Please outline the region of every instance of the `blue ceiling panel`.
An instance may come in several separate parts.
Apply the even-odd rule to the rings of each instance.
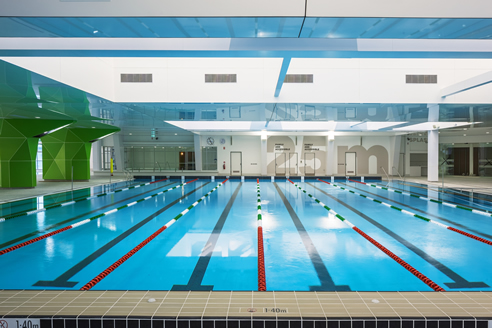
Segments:
[[[304,21],[304,17],[0,17],[0,37],[81,37],[140,38],[273,38],[343,38],[442,39],[492,39],[492,19],[402,18],[367,18],[307,17]]]

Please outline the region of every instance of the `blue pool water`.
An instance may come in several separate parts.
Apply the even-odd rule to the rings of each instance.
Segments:
[[[219,181],[199,179],[181,187],[181,180],[167,180],[27,215],[14,216],[34,205],[12,203],[1,206],[2,216],[9,218],[0,224],[0,250],[10,250],[0,255],[0,289],[59,289],[78,290],[110,267],[109,273],[92,286],[92,290],[258,290],[258,199],[256,178],[242,182],[233,178],[221,185]],[[431,287],[409,271],[410,266],[447,291],[492,291],[492,246],[483,241],[492,241],[492,217],[349,181],[336,182],[336,186],[315,180],[294,180],[298,187],[283,178],[275,183],[260,179],[260,187],[266,283],[267,290],[386,291],[432,291]],[[483,201],[479,204],[458,198],[446,200],[486,211],[492,204]],[[356,227],[393,254],[393,258],[358,233],[349,224]],[[84,197],[107,192],[107,188],[81,190],[77,196]],[[70,225],[76,227],[34,242],[29,241]],[[49,204],[71,201],[71,195],[60,195]],[[380,203],[382,202],[441,224],[435,224]],[[445,228],[450,226],[477,237],[481,241]],[[175,222],[151,240],[147,239],[165,225]],[[426,190],[416,188],[415,192],[433,198]],[[395,260],[395,256],[408,263],[406,268]],[[394,182],[393,188],[409,188]],[[125,183],[111,188],[126,188]],[[138,250],[125,257],[133,249]],[[333,211],[328,211],[320,202]]]

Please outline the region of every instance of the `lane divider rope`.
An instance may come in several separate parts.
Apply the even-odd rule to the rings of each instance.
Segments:
[[[316,202],[327,210],[336,217],[358,233],[363,237],[374,245],[394,260],[435,291],[445,291],[444,289],[402,259],[385,247],[365,233],[350,222],[345,218],[323,203],[305,190],[300,187],[289,179],[287,180],[290,182],[300,190],[316,201]]]
[[[454,208],[465,210],[477,214],[492,217],[492,213],[484,211],[470,208],[463,206],[447,202],[442,201],[421,196],[413,194],[408,192],[404,192],[390,188],[380,186],[363,182],[358,181],[350,179],[346,179],[349,181],[354,182],[379,189],[390,191],[400,194],[420,199],[440,204]]]
[[[262,224],[261,200],[260,193],[260,188],[259,179],[257,178],[257,216],[258,250],[258,291],[266,291],[266,276],[265,272],[264,251]]]
[[[10,252],[23,247],[27,246],[36,242],[47,238],[65,231],[81,226],[90,222],[94,220],[116,212],[125,208],[133,206],[141,202],[152,198],[167,192],[174,189],[182,187],[199,179],[195,179],[190,181],[157,193],[146,197],[118,207],[92,217],[87,219],[82,220],[71,225],[65,227],[37,237],[18,244],[5,249],[0,251],[0,256]]]
[[[81,286],[80,290],[90,290],[98,283],[117,268],[151,241],[161,233],[168,228],[178,220],[201,202],[212,193],[225,183],[228,179],[218,184],[218,185],[187,208],[143,241],[135,247],[129,252],[123,256],[94,278],[82,287]]]
[[[71,201],[59,204],[47,206],[41,209],[35,209],[33,210],[20,212],[0,218],[0,222],[3,222],[7,220],[26,215],[29,215],[37,213],[60,207],[71,205],[82,201],[89,200],[108,195],[132,189],[138,188],[159,182],[164,181],[169,179],[165,178],[167,179],[163,179],[151,182],[133,186],[112,191],[103,193],[89,197],[77,198]]]
[[[433,223],[441,227],[461,234],[465,236],[476,240],[481,242],[492,246],[492,241],[488,240],[466,232],[444,224],[434,220],[427,218],[426,217],[403,209],[390,204],[357,192],[351,190],[329,182],[319,179],[317,180],[333,186],[345,191],[347,191],[353,194],[358,195],[362,197],[377,203],[383,205],[401,212],[412,216],[427,222]]]

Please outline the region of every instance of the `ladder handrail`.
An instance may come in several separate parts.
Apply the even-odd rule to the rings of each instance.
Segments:
[[[396,168],[396,167],[393,166],[392,168],[396,171],[401,180],[405,181],[405,178],[402,177],[399,172]]]

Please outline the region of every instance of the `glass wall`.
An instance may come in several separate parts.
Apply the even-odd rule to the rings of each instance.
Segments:
[[[140,146],[134,146],[132,147],[125,147],[124,152],[125,169],[131,171],[154,171],[158,172],[163,171],[176,171],[195,170],[195,160],[194,147],[176,146],[167,146],[163,147],[155,146],[148,146],[144,147]]]
[[[440,167],[441,165],[440,173],[441,175],[443,169],[445,175],[458,176],[492,176],[492,144],[485,142],[484,143],[462,144],[440,144]]]
[[[217,147],[202,147],[202,170],[208,170],[217,171]]]

